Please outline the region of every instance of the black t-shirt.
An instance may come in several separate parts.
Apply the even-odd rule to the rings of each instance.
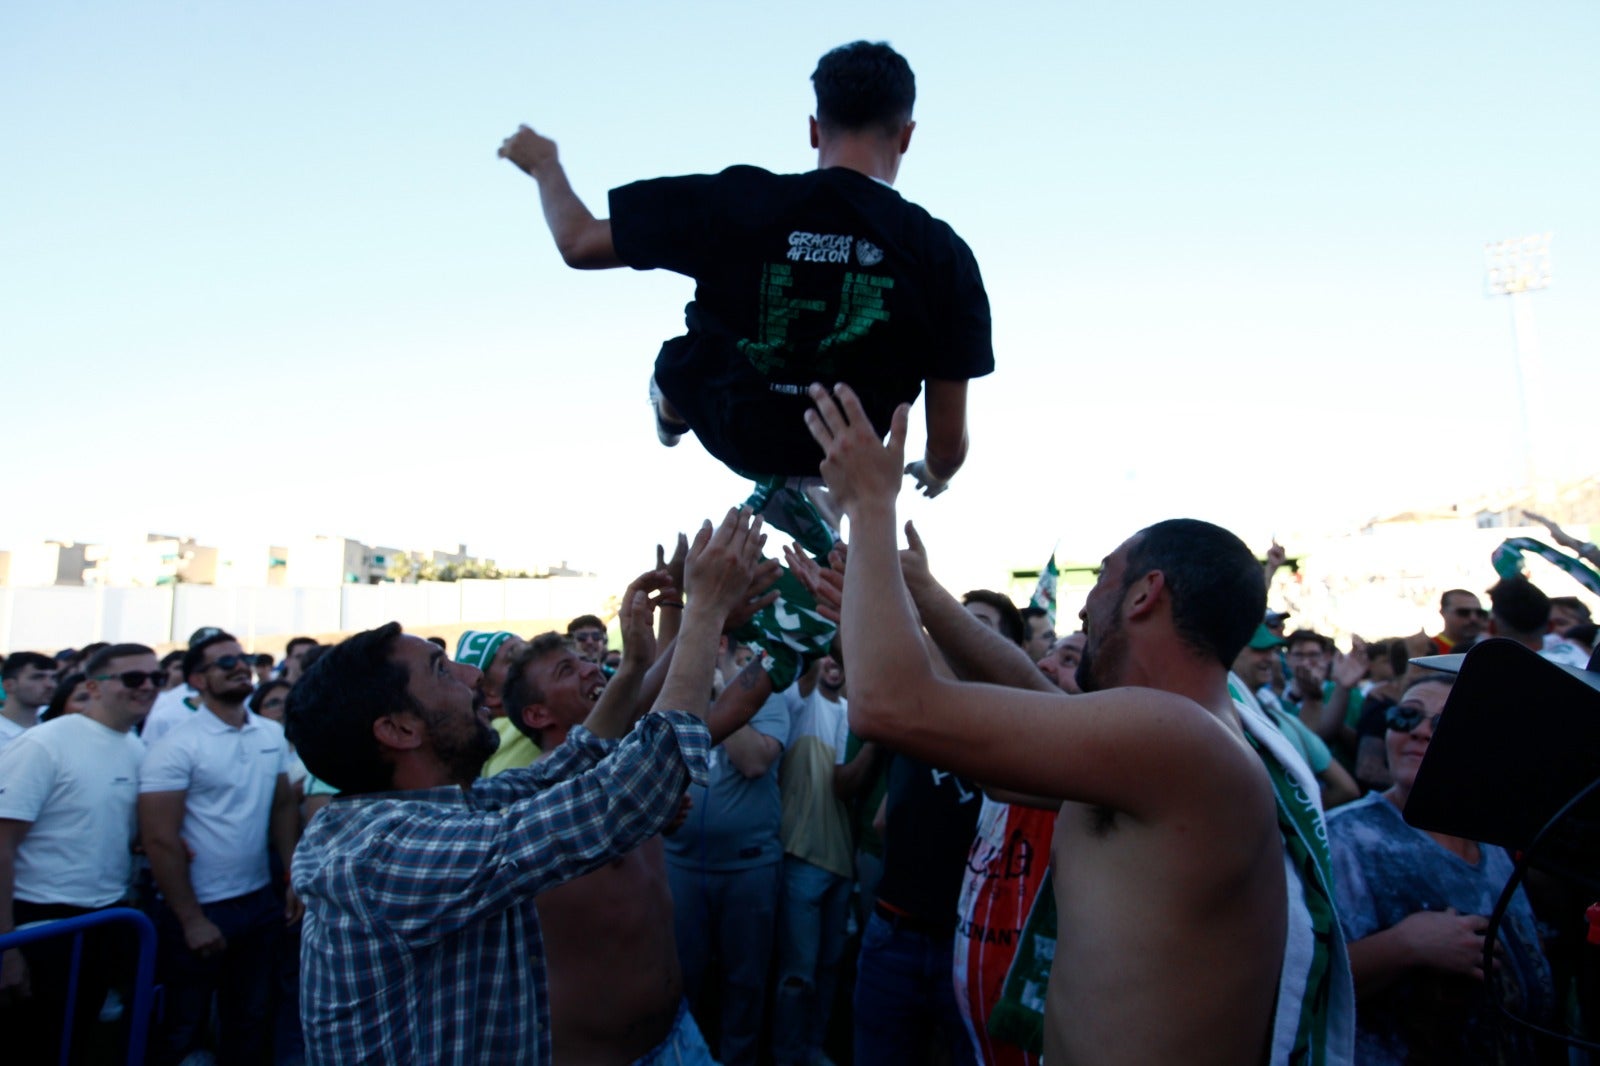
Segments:
[[[925,922],[948,923],[952,932],[967,859],[975,836],[982,798],[980,788],[969,781],[906,756],[895,753],[889,767],[882,878],[877,892],[882,901]]]
[[[613,245],[621,261],[637,269],[667,269],[696,279],[695,300],[686,307],[687,334],[664,344],[656,364],[656,382],[712,455],[749,474],[815,475],[822,455],[803,423],[806,385],[844,381],[855,388],[876,428],[884,434],[895,406],[915,400],[925,379],[966,380],[993,371],[989,308],[978,267],[967,245],[950,228],[879,181],[843,167],[780,176],[755,167],[737,166],[718,174],[652,179],[611,190],[610,207]]]

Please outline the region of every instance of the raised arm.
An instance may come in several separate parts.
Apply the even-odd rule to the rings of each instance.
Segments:
[[[924,459],[905,466],[905,473],[916,478],[916,488],[931,498],[943,492],[965,461],[969,445],[966,418],[967,382],[931,379],[926,382],[924,399],[927,439]]]
[[[826,455],[821,468],[833,497],[849,516],[852,534],[841,625],[851,677],[850,720],[857,734],[958,774],[1021,792],[1108,805],[1138,817],[1190,803],[1201,788],[1214,800],[1218,788],[1255,789],[1255,780],[1244,770],[1256,757],[1189,699],[1149,689],[1121,688],[1079,697],[940,680],[934,677],[904,585],[896,543],[895,497],[901,480],[907,408],[896,411],[887,446],[879,441],[853,391],[841,384],[833,394],[815,384],[806,422]],[[1156,570],[1126,595],[1128,612],[1151,610],[1164,591],[1164,576]],[[1218,761],[1239,766],[1238,774],[1216,774]],[[1161,790],[1148,787],[1151,779],[1166,782]]]
[[[672,663],[654,707],[659,710],[677,709],[706,718],[719,640],[726,617],[748,599],[748,590],[766,538],[761,531],[762,521],[743,508],[729,511],[715,532],[708,520],[695,535],[685,566],[685,600],[684,617]]]
[[[523,125],[502,143],[497,155],[512,162],[537,181],[544,216],[559,252],[567,265],[579,269],[603,269],[624,266],[614,248],[609,220],[596,219],[573,190],[559,159],[555,142]]]
[[[927,632],[956,675],[965,680],[978,681],[1047,693],[1060,692],[1018,646],[997,632],[983,625],[953,596],[931,576],[925,547],[913,524],[908,521],[905,526],[908,547],[900,552],[901,568],[915,607]]]
[[[657,569],[642,574],[629,585],[622,596],[618,617],[623,646],[621,663],[584,722],[585,728],[601,739],[619,738],[627,734],[645,708],[639,704],[644,679],[656,657],[656,638],[654,630],[654,611],[664,592],[674,598],[681,596],[665,570]]]

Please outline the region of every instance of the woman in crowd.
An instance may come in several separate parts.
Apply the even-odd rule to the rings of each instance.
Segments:
[[[1431,672],[1413,679],[1388,715],[1385,745],[1392,786],[1330,813],[1328,823],[1340,919],[1347,939],[1358,1001],[1356,1060],[1366,1066],[1409,1063],[1536,1063],[1543,1060],[1528,1034],[1500,1016],[1495,1003],[1537,1024],[1550,1025],[1556,999],[1529,902],[1520,887],[1498,930],[1495,964],[1487,978],[1481,965],[1488,917],[1514,866],[1503,848],[1411,827],[1401,816],[1455,678]]]

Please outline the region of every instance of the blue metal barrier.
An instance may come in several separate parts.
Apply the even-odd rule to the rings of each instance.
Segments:
[[[120,922],[131,924],[137,934],[138,946],[132,1003],[127,1006],[130,1021],[126,1062],[127,1066],[143,1066],[150,1017],[154,999],[154,980],[156,956],[156,932],[147,915],[133,908],[111,908],[74,917],[38,923],[0,936],[0,952],[50,938],[72,936],[73,940],[62,1042],[59,1061],[64,1066],[68,1064],[77,1005],[77,990],[84,934],[89,928]],[[100,1004],[88,1004],[87,1009],[98,1010]]]

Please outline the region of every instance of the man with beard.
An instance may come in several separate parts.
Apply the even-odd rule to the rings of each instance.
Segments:
[[[287,776],[291,758],[281,725],[250,712],[245,704],[253,689],[253,660],[230,634],[217,631],[189,646],[183,667],[187,681],[200,696],[201,709],[175,725],[150,748],[141,767],[138,808],[141,833],[160,895],[155,912],[166,1006],[156,1053],[157,1062],[178,1062],[204,1041],[213,995],[218,1002],[218,1059],[221,1063],[250,1062],[269,1044],[272,959],[285,920],[299,921],[301,907],[291,890],[285,906],[272,886],[267,849],[269,838],[286,870],[292,858],[299,830],[298,806]]]
[[[1306,854],[1313,828],[1289,801],[1303,785],[1278,786],[1283,767],[1260,756],[1227,691],[1227,668],[1261,619],[1266,600],[1259,563],[1239,538],[1209,523],[1177,519],[1141,530],[1109,555],[1081,614],[1088,640],[1078,674],[1086,695],[1077,697],[942,679],[931,668],[897,555],[895,505],[903,463],[906,408],[898,409],[885,447],[850,388],[813,386],[807,424],[826,455],[821,470],[853,533],[840,623],[846,658],[852,665],[852,722],[864,736],[1000,787],[1063,799],[1052,846],[1063,875],[1054,879],[1061,952],[1051,973],[1045,1018],[1044,1055],[1050,1063],[1170,1061],[1236,1063],[1303,1056],[1305,1061],[1348,1061],[1351,1035],[1343,1023],[1332,1034],[1319,1013],[1348,986],[1348,971],[1325,949],[1305,976],[1290,953],[1302,925],[1292,916],[1289,868],[1313,866],[1320,891],[1308,919],[1312,937],[1342,948],[1325,884],[1326,854]],[[996,636],[992,661],[1038,671],[1022,654]]]
[[[295,888],[308,902],[303,954],[302,1015],[310,1060],[347,1063],[545,1063],[551,1060],[550,1014],[536,894],[603,866],[658,833],[677,812],[681,794],[691,780],[704,781],[709,739],[704,721],[718,639],[728,613],[745,601],[764,538],[747,512],[730,511],[717,531],[704,524],[685,561],[686,606],[674,656],[653,712],[633,726],[633,706],[600,706],[560,746],[531,766],[480,779],[478,771],[495,746],[475,667],[448,661],[442,650],[392,624],[346,639],[316,663],[290,693],[288,731],[311,771],[341,791],[309,826],[292,868]],[[649,617],[658,601],[637,581],[625,595],[629,610]]]

